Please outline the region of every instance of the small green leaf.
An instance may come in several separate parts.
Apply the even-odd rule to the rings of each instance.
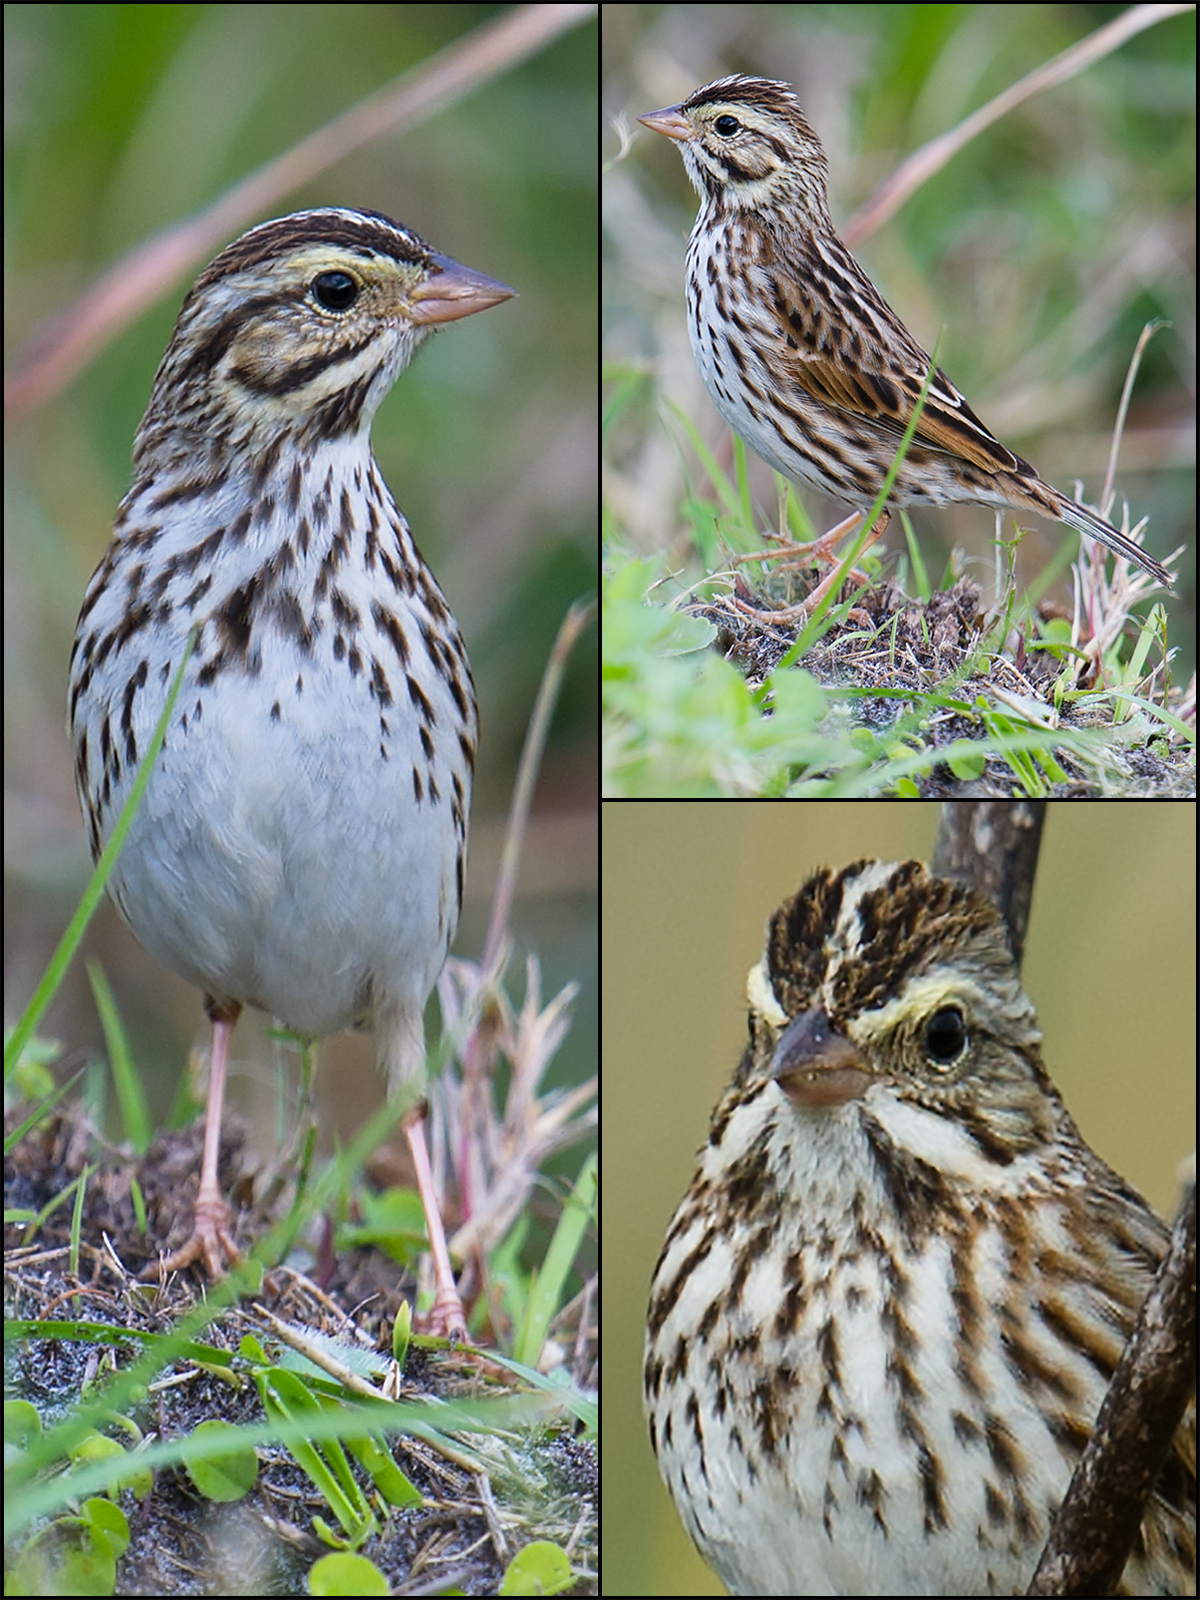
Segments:
[[[258,1459],[254,1448],[242,1444],[239,1429],[221,1419],[213,1419],[201,1423],[195,1428],[191,1437],[198,1440],[223,1433],[229,1437],[229,1451],[220,1456],[190,1459],[185,1456],[185,1467],[196,1489],[208,1499],[218,1502],[229,1502],[241,1499],[253,1487],[258,1471]]]
[[[550,1595],[559,1593],[573,1585],[574,1578],[569,1559],[561,1547],[549,1541],[534,1541],[522,1549],[513,1559],[506,1571],[500,1587],[500,1595],[505,1596]]]

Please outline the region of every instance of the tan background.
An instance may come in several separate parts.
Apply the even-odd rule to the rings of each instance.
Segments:
[[[737,1060],[745,1036],[744,977],[758,955],[766,916],[819,864],[844,864],[859,856],[929,858],[939,816],[936,804],[680,804],[605,806],[603,867],[605,1247],[607,1352],[606,1593],[720,1594],[721,1588],[698,1560],[660,1485],[645,1435],[639,1400],[642,1323],[649,1276],[672,1210],[686,1186],[712,1105]],[[1058,803],[1049,808],[1024,971],[1044,1029],[1046,1063],[1090,1144],[1162,1211],[1172,1207],[1178,1169],[1194,1139],[1195,813],[1191,807],[1142,804],[1074,806]]]

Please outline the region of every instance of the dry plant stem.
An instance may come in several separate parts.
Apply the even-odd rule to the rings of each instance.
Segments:
[[[988,896],[1001,913],[1015,962],[1021,966],[1046,810],[1045,802],[989,801],[966,801],[943,803],[931,869],[937,876],[963,881]]]
[[[355,106],[243,180],[206,211],[144,241],[101,276],[70,308],[56,312],[35,330],[18,356],[5,385],[5,415],[10,422],[49,400],[175,281],[195,268],[219,242],[260,214],[274,210],[287,197],[368,143],[417,124],[453,104],[476,86],[529,56],[562,33],[594,17],[594,4],[518,5],[480,26]]]
[[[1194,1396],[1197,1356],[1197,1221],[1195,1188],[1193,1183],[1175,1222],[1171,1245],[1111,1383],[1086,1450],[1073,1477],[1028,1593],[1032,1595],[1103,1595],[1113,1593],[1133,1549],[1146,1508]]]
[[[510,915],[537,777],[566,668],[575,645],[596,614],[595,604],[574,602],[564,616],[545,667],[524,742],[511,799],[500,866],[480,967],[480,993],[498,984],[506,950],[510,945]],[[463,1051],[462,1110],[457,1165],[463,1219],[457,1237],[472,1236],[468,1228],[485,1187],[481,1174],[489,1142],[487,1136],[492,1113],[492,1080],[496,1051],[495,1030],[481,1018],[468,1036]],[[481,1277],[485,1266],[483,1250],[477,1248]]]
[[[842,232],[847,243],[853,248],[877,231],[928,178],[943,168],[970,141],[1026,101],[1070,79],[1116,51],[1131,38],[1169,16],[1192,8],[1179,5],[1141,5],[1130,9],[1034,69],[967,116],[953,128],[931,140],[904,160],[847,222]]]

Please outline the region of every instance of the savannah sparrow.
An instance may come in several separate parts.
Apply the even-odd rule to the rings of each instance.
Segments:
[[[412,231],[378,213],[329,207],[269,220],[236,239],[202,273],[185,299],[134,444],[135,477],[80,612],[71,663],[70,710],[78,788],[94,856],[102,849],[126,798],[194,623],[200,630],[159,765],[108,886],[126,921],[148,952],[202,989],[215,1028],[203,1167],[191,1238],[165,1264],[174,1269],[199,1258],[214,1275],[237,1253],[216,1175],[229,1035],[244,1003],[267,1009],[288,1028],[312,1037],[369,1024],[393,1089],[422,1085],[424,1005],[441,969],[459,917],[477,717],[473,682],[460,632],[373,460],[368,431],[379,404],[432,329],[510,298],[514,291],[436,252]],[[437,1275],[434,1326],[461,1333],[465,1323],[442,1232],[419,1105],[405,1125],[422,1195]]]
[[[827,209],[827,158],[788,84],[733,75],[698,89],[681,103],[640,117],[642,123],[676,141],[701,203],[687,249],[688,326],[695,360],[717,409],[736,434],[777,471],[859,507],[855,522],[869,509],[888,471],[929,369],[930,359],[875,289],[837,234]],[[1031,510],[1066,523],[1140,565],[1168,589],[1171,575],[1128,536],[1044,482],[1032,466],[997,442],[942,371],[937,369],[917,428],[887,505],[974,503]],[[847,523],[811,547],[825,556]],[[887,508],[872,532],[877,538],[887,521]]]
[[[929,876],[921,865],[862,862],[817,873],[769,921],[764,958],[749,974],[749,1041],[731,1086],[715,1109],[691,1185],[673,1219],[652,1280],[644,1372],[645,1408],[661,1472],[692,1538],[736,1594],[1022,1594],[1168,1237],[1162,1221],[1084,1142],[1042,1066],[1038,1026],[992,903],[970,887]],[[1195,1411],[1180,1426],[1119,1593],[1194,1594]]]

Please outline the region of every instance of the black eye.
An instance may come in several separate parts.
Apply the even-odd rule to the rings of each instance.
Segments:
[[[741,125],[736,117],[729,114],[724,114],[717,118],[714,126],[719,135],[726,138],[731,137],[739,131]]]
[[[313,281],[312,291],[319,304],[329,311],[344,312],[352,306],[359,294],[359,285],[353,277],[343,271],[330,271],[319,274]]]
[[[959,1010],[952,1007],[945,1007],[934,1013],[926,1022],[924,1036],[926,1049],[932,1061],[941,1065],[949,1065],[961,1056],[967,1045],[967,1034],[963,1017]]]

